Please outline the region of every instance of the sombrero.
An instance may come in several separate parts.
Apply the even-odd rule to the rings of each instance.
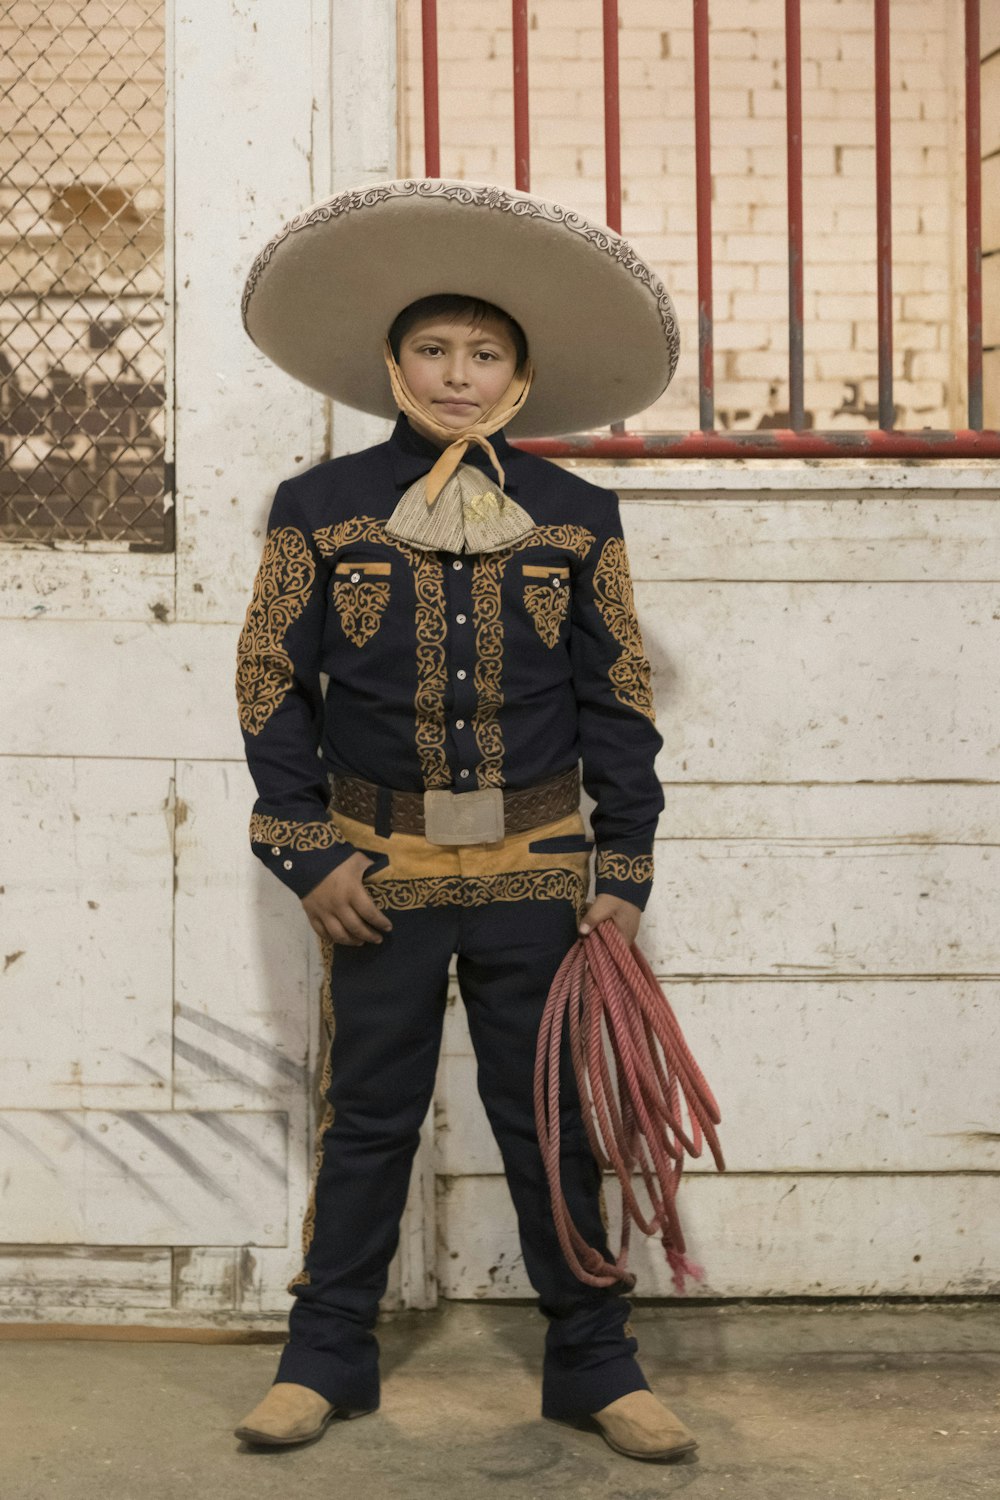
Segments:
[[[263,353],[295,379],[351,407],[392,419],[398,412],[383,358],[384,338],[397,313],[418,298],[446,291],[493,301],[519,322],[527,337],[534,374],[531,398],[505,429],[513,436],[549,436],[607,425],[649,407],[667,386],[676,368],[679,340],[673,304],[660,279],[621,235],[563,206],[498,186],[435,178],[383,181],[348,189],[309,207],[283,225],[256,256],[247,275],[241,306],[244,328]]]

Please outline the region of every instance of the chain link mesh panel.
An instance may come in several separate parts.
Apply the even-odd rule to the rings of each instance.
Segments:
[[[164,127],[164,0],[2,0],[0,7],[0,121],[4,159],[0,187],[0,497],[0,537],[6,540],[119,541],[165,549],[172,546],[171,512],[164,510],[165,358],[163,239]]]

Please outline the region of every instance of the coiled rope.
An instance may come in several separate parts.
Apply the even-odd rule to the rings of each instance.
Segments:
[[[659,1232],[676,1289],[683,1294],[686,1276],[700,1281],[704,1270],[689,1260],[675,1204],[685,1156],[699,1157],[706,1139],[718,1170],[726,1170],[715,1127],[721,1121],[717,1103],[686,1042],[669,1002],[637,944],[628,945],[610,917],[573,943],[552,981],[539,1029],[534,1072],[534,1097],[537,1132],[549,1184],[553,1216],[562,1252],[575,1275],[588,1285],[636,1284],[627,1264],[632,1221],[648,1236]],[[570,1049],[588,1141],[602,1171],[613,1167],[621,1188],[621,1244],[613,1264],[583,1239],[571,1217],[562,1191],[560,1168],[560,1048],[567,1015]],[[638,1167],[653,1208],[648,1219],[640,1207],[631,1182]],[[613,1084],[605,1040],[605,1029],[615,1067],[617,1093]],[[681,1120],[682,1095],[691,1127],[686,1131]]]

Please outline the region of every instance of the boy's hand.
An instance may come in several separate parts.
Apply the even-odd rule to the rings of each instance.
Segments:
[[[328,936],[336,943],[358,946],[365,942],[381,943],[383,939],[375,929],[391,931],[393,925],[374,903],[362,880],[363,871],[375,861],[361,851],[355,851],[306,895],[300,899],[313,929],[321,939]]]
[[[585,913],[579,927],[580,934],[584,935],[606,919],[612,920],[630,948],[635,941],[642,917],[642,909],[627,900],[605,893],[597,896]]]

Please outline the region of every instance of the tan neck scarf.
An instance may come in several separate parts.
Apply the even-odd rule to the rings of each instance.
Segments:
[[[497,550],[525,537],[535,527],[532,519],[503,489],[505,479],[503,467],[488,437],[509,422],[526,401],[535,371],[527,359],[497,401],[473,423],[457,431],[441,423],[427,407],[415,401],[386,339],[383,349],[394,399],[414,425],[447,444],[428,472],[407,489],[386,526],[390,534],[426,549],[476,552]],[[487,455],[497,475],[496,482],[475,466],[461,463],[470,443],[477,443]]]

